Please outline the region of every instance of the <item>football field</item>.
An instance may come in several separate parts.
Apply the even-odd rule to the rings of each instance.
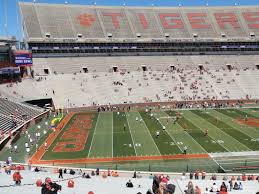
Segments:
[[[134,166],[137,162],[140,166],[146,163],[156,163],[153,165],[158,165],[162,161],[164,165],[168,164],[172,165],[182,163],[186,169],[186,163],[191,164],[193,163],[202,164],[220,165],[213,159],[210,154],[221,154],[225,157],[224,153],[234,153],[238,152],[251,153],[254,151],[259,151],[259,110],[255,108],[247,108],[245,109],[213,109],[185,110],[145,111],[125,112],[75,113],[57,134],[49,146],[40,159],[41,162],[62,163],[71,163],[76,164],[85,163],[89,164],[94,163],[113,164],[115,163]],[[251,159],[251,165],[259,165],[259,160],[255,157],[248,157],[248,164]],[[235,166],[242,166],[244,162],[245,154],[243,158],[238,159],[243,161]],[[187,150],[187,155],[183,154],[184,150]],[[239,160],[235,157],[234,161]],[[207,129],[207,135],[204,133]]]

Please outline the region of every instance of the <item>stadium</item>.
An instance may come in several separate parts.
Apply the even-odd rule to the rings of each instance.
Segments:
[[[21,1],[17,4],[23,33],[23,42],[13,37],[0,37],[0,159],[1,163],[0,184],[1,192],[8,194],[19,192],[29,194],[40,193],[44,194],[57,193],[50,189],[54,184],[63,186],[60,193],[72,194],[87,193],[91,194],[112,193],[138,194],[142,193],[165,194],[178,194],[239,193],[254,194],[259,193],[259,6],[240,6],[160,7],[110,6],[42,3]]]

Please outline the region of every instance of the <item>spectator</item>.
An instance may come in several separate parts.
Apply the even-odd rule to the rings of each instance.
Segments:
[[[59,185],[55,183],[54,184],[50,178],[46,178],[45,181],[46,182],[42,184],[42,188],[41,193],[44,194],[57,194],[60,190],[61,192],[62,187]]]
[[[202,172],[202,180],[204,180],[206,176],[206,174],[205,170],[202,170],[201,174]]]
[[[242,177],[242,181],[246,181],[247,178],[245,174],[243,174]]]
[[[233,187],[233,181],[231,179],[229,182],[229,190],[232,191]]]
[[[200,179],[199,178],[199,172],[196,168],[194,175],[196,180]]]
[[[209,194],[208,188],[206,188],[204,193],[202,194]]]
[[[37,166],[34,170],[34,172],[39,172],[40,171],[38,167]]]
[[[91,178],[89,174],[87,174],[86,173],[85,178],[90,179]]]
[[[243,190],[243,186],[241,182],[239,182],[239,190]]]
[[[105,171],[103,171],[102,176],[102,178],[107,178],[107,175]]]
[[[211,176],[211,180],[217,180],[217,178],[215,174]]]
[[[137,178],[136,171],[134,171],[132,179],[133,178]]]
[[[5,166],[5,171],[7,175],[10,175],[11,173],[11,166],[7,165],[9,166]]]
[[[225,183],[226,182],[222,182],[222,184],[220,188],[220,191],[227,192],[227,187]]]
[[[16,185],[20,185],[21,183],[21,179],[23,179],[23,178],[20,173],[21,172],[17,171],[13,174],[13,179]]]
[[[59,177],[57,178],[62,178],[63,180],[63,170],[61,168],[57,171],[59,172]]]
[[[193,174],[192,170],[190,173],[190,180],[192,180],[194,175]]]
[[[152,194],[152,191],[150,189],[145,193],[148,194]]]
[[[97,168],[96,171],[96,175],[99,176],[99,168]]]
[[[233,189],[235,190],[239,190],[239,186],[237,182],[235,182]]]
[[[164,190],[164,193],[162,194],[173,194],[175,191],[175,185],[171,184],[168,184]]]
[[[184,191],[185,193],[186,194],[195,194],[194,189],[193,183],[190,181],[189,180],[187,187],[188,188]]]
[[[160,181],[158,177],[156,176],[155,175],[153,179],[152,190],[154,194],[158,193]]]
[[[133,188],[133,184],[130,179],[126,184],[126,187],[131,188]]]
[[[210,192],[219,192],[217,187],[216,183],[213,183],[213,187],[212,185]]]
[[[72,175],[75,175],[75,171],[72,169],[70,169],[70,173],[68,174]]]
[[[197,186],[195,186],[195,194],[201,194],[201,189]]]
[[[186,179],[186,175],[185,172],[183,172],[181,178],[181,180],[185,180]]]

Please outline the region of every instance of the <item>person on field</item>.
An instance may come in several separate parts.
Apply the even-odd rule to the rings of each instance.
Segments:
[[[188,150],[187,146],[184,146],[183,154],[185,154],[186,156],[187,152],[187,148]]]
[[[46,141],[44,144],[45,150],[47,150],[47,145],[48,145]]]
[[[204,136],[208,136],[208,130],[207,127],[204,131]]]
[[[14,145],[14,152],[17,153],[18,151],[18,146],[16,145]]]
[[[156,133],[156,138],[159,138],[160,134],[160,132],[158,130]]]
[[[126,131],[126,124],[124,122],[124,131]]]

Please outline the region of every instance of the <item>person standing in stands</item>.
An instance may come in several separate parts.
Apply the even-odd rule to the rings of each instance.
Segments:
[[[20,173],[21,172],[17,171],[13,174],[13,179],[16,185],[20,185],[21,183],[21,179],[23,179],[23,178]]]
[[[204,170],[203,169],[201,173],[202,175],[202,180],[204,180],[206,176],[206,171]]]
[[[57,178],[62,178],[63,180],[63,171],[60,167],[59,172],[59,177]]]

